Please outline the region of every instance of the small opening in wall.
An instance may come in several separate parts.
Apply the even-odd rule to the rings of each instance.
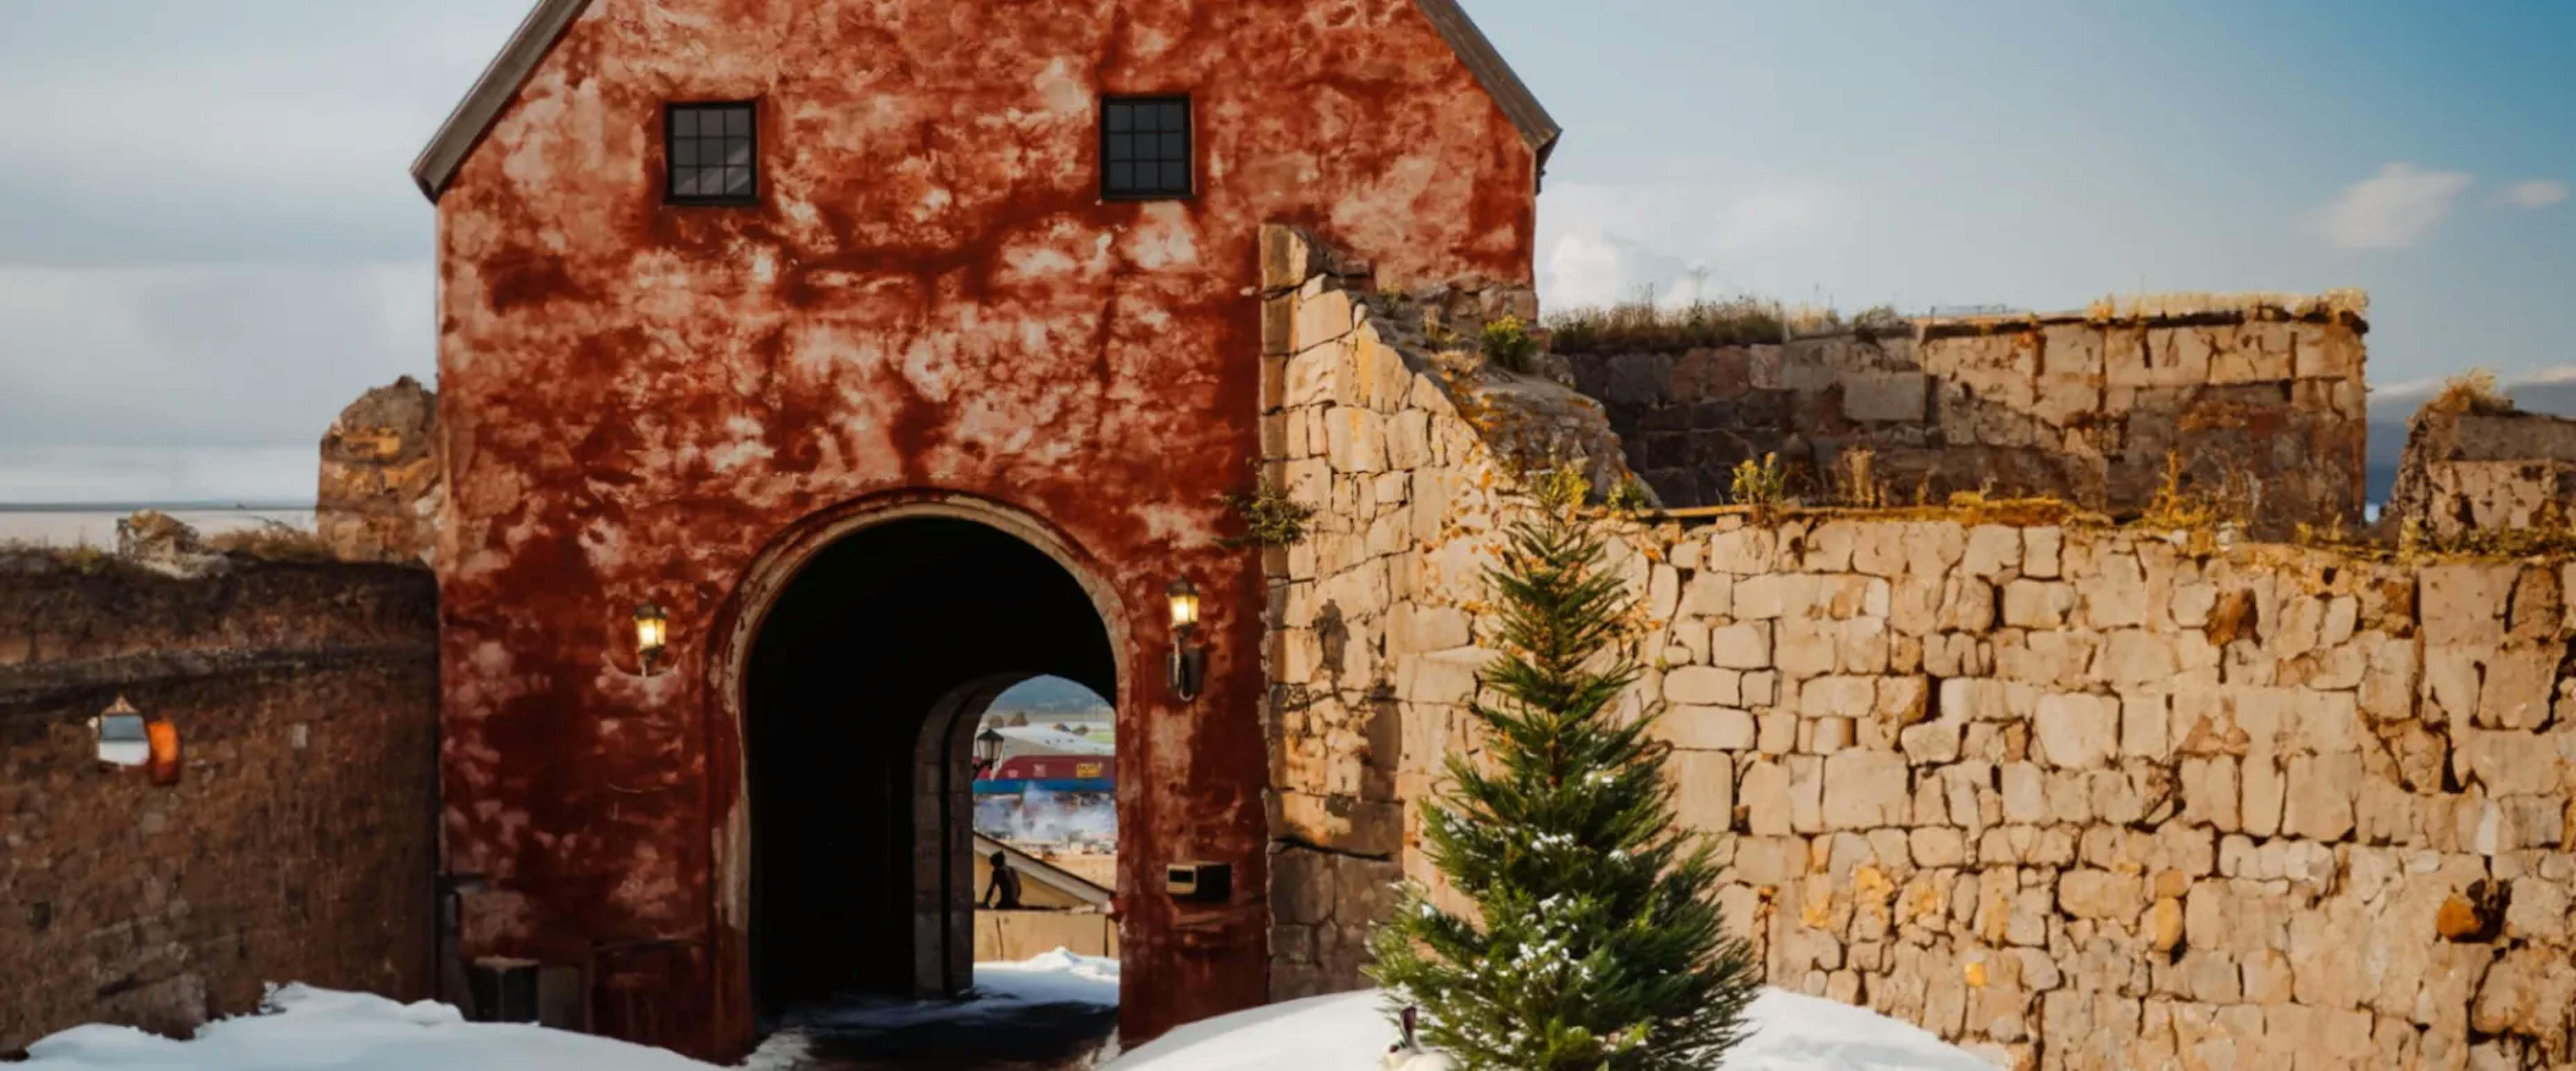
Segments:
[[[95,737],[97,759],[102,764],[115,767],[137,767],[146,765],[151,760],[151,747],[145,719],[121,698],[115,705],[92,720]]]

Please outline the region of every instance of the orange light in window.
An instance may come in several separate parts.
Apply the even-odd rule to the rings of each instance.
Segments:
[[[181,749],[179,735],[174,722],[156,719],[147,724],[146,731],[149,749],[148,768],[153,784],[166,786],[178,784],[181,776]]]

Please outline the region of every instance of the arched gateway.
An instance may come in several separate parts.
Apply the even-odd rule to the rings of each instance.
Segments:
[[[591,1030],[727,1060],[750,1048],[764,1007],[845,982],[921,992],[959,983],[954,726],[1014,674],[1060,673],[1115,699],[1119,730],[1121,1033],[1131,1042],[1272,994],[1262,562],[1220,496],[1244,488],[1266,444],[1328,435],[1263,419],[1283,358],[1264,322],[1261,227],[1300,224],[1361,259],[1380,287],[1530,283],[1537,173],[1558,131],[1452,0],[653,0],[541,0],[412,170],[438,212],[442,853],[448,970],[491,956],[537,962]],[[1185,697],[1164,686],[1167,586],[1185,578],[1203,594],[1204,689]],[[1222,894],[1167,895],[1164,868],[1190,861],[1229,869]],[[632,616],[646,602],[662,610],[667,646],[640,661]]]
[[[748,942],[720,954],[746,961],[755,1011],[764,1018],[789,1005],[858,991],[931,998],[961,995],[972,983],[973,939],[971,736],[983,710],[1009,686],[1042,674],[1072,680],[1116,702],[1125,617],[1119,599],[1081,552],[1040,521],[998,503],[956,495],[893,495],[816,515],[764,552],[743,580],[721,651],[708,661],[726,721],[738,732],[732,758],[746,787],[722,821],[715,849],[722,920]]]

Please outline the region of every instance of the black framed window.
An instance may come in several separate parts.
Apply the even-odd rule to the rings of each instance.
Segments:
[[[1109,199],[1155,199],[1184,198],[1192,195],[1194,175],[1190,102],[1186,96],[1112,97],[1103,101],[1102,130],[1102,195]]]
[[[666,151],[668,163],[668,199],[675,203],[712,204],[740,204],[755,201],[757,190],[756,114],[752,102],[672,104],[666,108]]]

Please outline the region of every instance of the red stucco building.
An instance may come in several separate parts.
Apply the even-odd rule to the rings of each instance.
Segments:
[[[1450,0],[542,0],[414,167],[438,214],[440,348],[443,866],[456,889],[450,957],[514,956],[578,969],[593,1028],[717,1058],[746,1050],[765,1010],[836,988],[937,991],[958,985],[971,955],[962,815],[968,730],[994,692],[1034,673],[1065,675],[1114,698],[1119,722],[1125,1035],[1131,1040],[1267,998],[1266,811],[1259,553],[1219,545],[1238,525],[1214,496],[1246,485],[1258,450],[1259,225],[1301,223],[1372,263],[1380,286],[1530,278],[1537,179],[1557,128]],[[1179,578],[1202,592],[1206,688],[1187,702],[1165,687],[1166,587]],[[1222,903],[1165,896],[1164,866],[1182,860],[1232,868]],[[644,602],[668,613],[668,648],[644,666],[631,619]]]

